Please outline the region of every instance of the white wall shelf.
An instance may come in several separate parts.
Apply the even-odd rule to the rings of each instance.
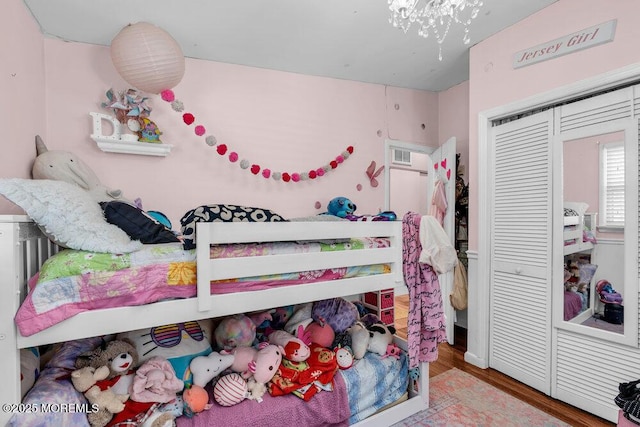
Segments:
[[[106,137],[102,138],[91,134],[91,137],[97,144],[100,149],[105,152],[115,153],[132,154],[156,156],[166,156],[171,152],[172,145],[163,143],[154,143],[135,141],[114,141],[113,138]]]

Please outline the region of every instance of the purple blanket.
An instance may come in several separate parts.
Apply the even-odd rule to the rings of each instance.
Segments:
[[[252,400],[245,400],[239,404],[229,407],[223,407],[216,404],[210,409],[196,415],[192,418],[180,417],[176,420],[178,427],[207,427],[211,426],[240,427],[281,427],[291,425],[308,427],[333,426],[349,426],[350,412],[346,388],[342,375],[335,375],[333,392],[322,391],[316,394],[308,403],[293,395],[273,397],[266,393],[261,404]],[[210,402],[214,398],[210,396]]]

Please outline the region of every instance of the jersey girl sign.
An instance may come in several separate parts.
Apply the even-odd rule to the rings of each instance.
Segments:
[[[513,68],[519,68],[579,51],[612,41],[614,39],[617,20],[614,19],[600,24],[565,36],[530,48],[519,52],[515,53],[513,59]]]

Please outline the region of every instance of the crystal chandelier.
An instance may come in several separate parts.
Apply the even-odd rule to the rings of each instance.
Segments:
[[[469,27],[473,19],[477,17],[480,8],[483,4],[482,0],[388,0],[389,8],[392,15],[388,20],[395,28],[400,27],[406,34],[412,24],[419,25],[418,34],[426,39],[431,32],[439,44],[439,60],[442,60],[442,45],[453,23],[464,25],[464,35],[463,40],[464,44],[469,44],[470,40],[469,33]]]

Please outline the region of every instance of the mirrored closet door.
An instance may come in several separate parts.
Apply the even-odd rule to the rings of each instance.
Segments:
[[[637,244],[638,120],[632,115],[634,87],[621,90],[556,108],[555,113],[556,130],[553,144],[554,162],[554,264],[553,282],[554,326],[560,329],[588,335],[592,337],[637,346],[637,277]]]

